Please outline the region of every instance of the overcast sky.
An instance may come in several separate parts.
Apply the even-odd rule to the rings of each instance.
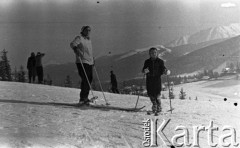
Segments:
[[[26,65],[27,59],[31,52],[41,51],[46,53],[44,64],[55,63],[59,63],[74,62],[74,56],[69,46],[69,44],[74,37],[79,34],[82,25],[89,25],[93,28],[91,34],[94,51],[94,55],[98,57],[104,55],[120,53],[139,48],[162,44],[165,44],[181,36],[194,33],[202,29],[219,25],[226,25],[240,22],[240,0],[0,0],[0,49],[5,49],[9,51],[8,55],[12,66]]]

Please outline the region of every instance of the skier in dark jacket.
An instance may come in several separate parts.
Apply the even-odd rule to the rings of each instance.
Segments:
[[[118,93],[119,95],[119,92],[117,86],[117,82],[116,75],[112,72],[114,71],[110,71],[111,82],[112,88],[111,88],[113,93]]]
[[[36,60],[34,52],[32,52],[30,57],[28,58],[27,65],[28,73],[29,83],[33,82],[34,83],[35,82],[36,70]]]
[[[38,83],[41,84],[43,83],[43,78],[44,74],[43,73],[42,58],[45,54],[43,53],[38,52],[36,56],[36,68],[38,79]]]
[[[158,59],[158,55],[157,48],[153,47],[149,49],[149,52],[150,58],[145,61],[144,66],[142,70],[143,73],[146,74],[146,81],[147,93],[153,105],[152,104],[152,109],[153,113],[158,114],[160,111],[161,113],[161,99],[160,101],[161,89],[162,86],[161,81],[161,75],[166,74],[170,74],[170,71],[166,69],[166,68],[164,65],[164,61],[159,58]]]

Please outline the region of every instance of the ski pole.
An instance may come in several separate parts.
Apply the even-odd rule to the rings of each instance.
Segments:
[[[172,115],[172,109],[171,102],[171,98],[170,94],[171,96],[170,91],[170,87],[168,75],[167,74],[167,79],[169,92],[169,96],[170,104],[170,110]]]
[[[106,103],[106,105],[110,105],[107,101],[104,93],[103,90],[100,79],[99,78],[97,70],[95,65],[94,64],[94,69],[99,83],[101,91],[102,91],[103,96]]]
[[[140,94],[140,93],[139,91],[137,101],[135,106],[135,110],[136,109],[138,102]],[[142,87],[144,81],[145,75],[144,73],[143,78],[141,84]]]
[[[93,97],[95,97],[93,93],[91,85],[87,75],[86,71],[82,62],[82,59],[80,58],[79,57],[80,61],[80,62],[84,72],[86,78],[89,86],[90,88],[91,94],[92,92]]]

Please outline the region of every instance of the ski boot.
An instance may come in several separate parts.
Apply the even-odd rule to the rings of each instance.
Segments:
[[[155,111],[154,116],[159,116],[160,112],[156,112]]]

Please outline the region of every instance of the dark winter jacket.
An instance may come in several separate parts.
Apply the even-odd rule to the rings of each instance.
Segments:
[[[111,83],[113,87],[117,88],[117,82],[115,74],[111,74],[110,77],[111,75]]]
[[[144,70],[144,69],[148,68],[149,72],[148,74],[147,72],[147,77],[159,77],[165,72],[166,68],[164,65],[164,61],[159,58],[157,58],[154,60],[153,60],[150,58],[146,60],[144,64],[144,66],[142,70],[143,72]]]
[[[158,58],[157,58],[154,60],[153,60],[150,58],[145,61],[144,66],[142,70],[143,72],[147,67],[149,71],[150,72],[146,74],[147,78],[146,79],[146,84],[148,96],[151,96],[156,97],[160,95],[162,85],[161,82],[161,75],[163,75],[166,70],[166,67],[164,65],[164,61]]]
[[[40,53],[42,54],[36,55],[36,67],[42,67],[42,57],[46,54]]]
[[[33,70],[36,66],[36,61],[35,56],[32,56],[28,58],[27,67],[28,70]]]

